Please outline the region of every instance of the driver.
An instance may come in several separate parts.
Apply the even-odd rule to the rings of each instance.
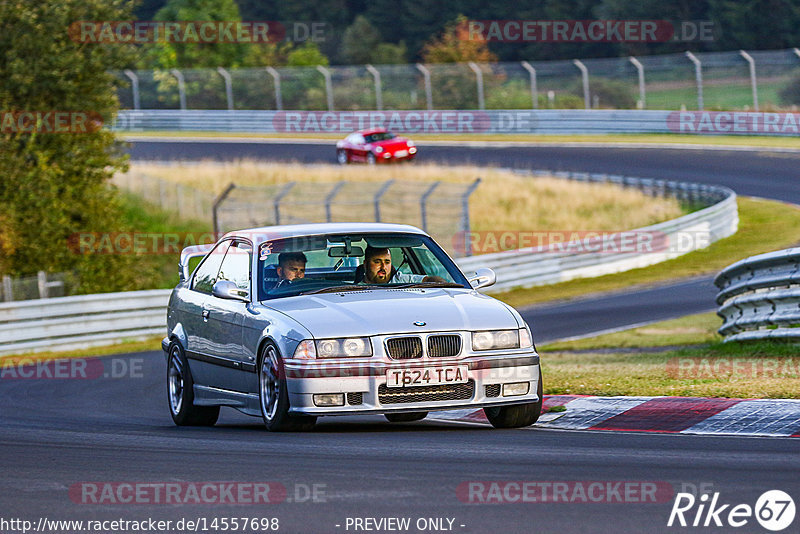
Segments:
[[[365,250],[364,271],[364,276],[363,283],[372,284],[403,283],[434,282],[446,282],[441,277],[416,274],[406,274],[394,269],[392,265],[392,261],[390,252],[388,248],[378,248],[367,246]]]
[[[284,252],[279,255],[278,264],[276,271],[279,279],[278,285],[298,279],[304,278],[307,259],[303,252]]]

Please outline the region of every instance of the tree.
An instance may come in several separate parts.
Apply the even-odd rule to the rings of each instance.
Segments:
[[[344,61],[351,64],[364,64],[372,62],[372,53],[378,45],[382,41],[381,36],[377,29],[363,16],[359,14],[355,20],[345,31],[342,40],[342,51],[341,56]]]
[[[86,291],[126,288],[138,277],[148,277],[148,269],[143,267],[137,272],[123,267],[132,263],[132,257],[81,255],[69,247],[70,239],[84,232],[109,232],[119,229],[115,222],[118,207],[114,191],[107,183],[113,173],[126,168],[126,157],[111,131],[98,128],[100,119],[109,124],[117,108],[115,78],[108,70],[122,68],[131,62],[131,51],[127,46],[78,42],[70,38],[69,28],[75,21],[128,20],[132,16],[124,4],[102,0],[42,0],[35,2],[0,2],[0,48],[5,52],[0,58],[0,110],[4,110],[0,144],[0,273],[23,276],[41,270],[53,272],[68,271],[76,274],[79,288]],[[70,112],[69,133],[51,133],[47,112]],[[13,119],[23,117],[23,112],[40,114],[26,129]]]
[[[444,31],[440,36],[429,41],[422,49],[422,58],[425,63],[462,63],[472,61],[478,63],[488,63],[497,61],[497,57],[489,50],[487,42],[481,38],[470,39],[467,16],[459,15],[454,22],[447,25]]]

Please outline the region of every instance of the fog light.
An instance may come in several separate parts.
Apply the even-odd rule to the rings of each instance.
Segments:
[[[317,406],[344,406],[344,396],[343,392],[338,394],[314,394],[313,397],[314,404]]]
[[[388,152],[383,155],[383,158],[388,159],[392,157],[391,153],[388,153]]]
[[[503,385],[503,396],[518,396],[527,394],[529,391],[530,382],[521,382],[517,383],[508,383]]]

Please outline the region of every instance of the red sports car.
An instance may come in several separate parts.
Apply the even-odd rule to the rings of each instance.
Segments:
[[[337,142],[337,159],[340,164],[345,164],[353,162],[366,162],[370,164],[385,163],[396,161],[413,161],[418,150],[413,141],[406,138],[399,137],[383,129],[370,129],[352,133],[343,140]]]

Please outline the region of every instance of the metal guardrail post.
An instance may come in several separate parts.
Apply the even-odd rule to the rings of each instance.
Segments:
[[[581,72],[584,97],[585,110],[591,109],[590,95],[588,70],[584,64],[584,63],[574,58],[573,63]]]
[[[755,62],[752,56],[745,51],[740,49],[740,55],[748,62],[753,100],[754,111],[759,112],[759,107],[757,85],[756,69]]]
[[[462,200],[462,224],[461,222],[462,234],[464,237],[464,248],[466,257],[472,255],[471,242],[467,235],[470,231],[469,202],[469,198],[479,185],[482,179],[479,176],[467,189],[462,195],[461,202]]]
[[[341,181],[336,183],[326,197],[325,202],[326,222],[332,222],[332,217],[331,204],[334,198],[338,193],[343,186],[348,182],[345,181]]]
[[[380,215],[380,202],[381,198],[388,190],[394,182],[396,180],[387,180],[376,193],[373,200],[374,204],[374,210],[375,222],[381,222]]]
[[[281,225],[280,216],[280,204],[282,200],[291,190],[295,186],[296,182],[289,182],[283,187],[275,197],[273,202],[274,207],[275,225]]]
[[[416,68],[423,74],[426,97],[427,110],[433,110],[432,93],[432,88],[430,75],[430,71],[423,64],[417,63]]]
[[[220,228],[218,218],[218,209],[221,204],[228,196],[235,187],[236,187],[234,183],[230,183],[223,191],[214,201],[212,205],[212,210],[213,228],[216,240],[220,237]]]
[[[378,111],[382,111],[383,107],[382,98],[382,93],[381,76],[379,71],[375,67],[368,63],[365,67],[372,75],[374,79],[375,92],[376,102],[376,106]]]
[[[640,100],[641,109],[646,109],[646,92],[645,79],[644,68],[641,62],[635,57],[631,56],[629,60],[635,67],[637,69]]]
[[[45,271],[37,271],[37,283],[39,295],[39,298],[48,298],[48,291],[47,276]]]
[[[428,197],[431,195],[440,184],[440,181],[436,181],[422,194],[420,199],[421,215],[421,222],[423,231],[427,232],[427,214],[426,205]]]
[[[185,85],[185,80],[183,74],[177,69],[171,69],[170,72],[177,80],[178,84],[180,107],[181,110],[187,110],[186,96]]]
[[[13,301],[13,292],[12,281],[11,277],[7,275],[3,275],[2,280],[4,301],[9,302]]]
[[[702,67],[701,61],[690,51],[686,51],[685,53],[687,57],[691,60],[695,67],[695,69],[698,98],[698,110],[704,110],[703,88]]]
[[[131,83],[132,94],[133,104],[134,110],[138,110],[141,108],[140,101],[139,82],[138,77],[131,69],[126,69],[122,72],[130,79]]]
[[[483,75],[478,65],[474,62],[468,62],[469,67],[474,72],[476,76],[476,80],[478,96],[478,110],[485,110],[484,89]]]
[[[222,67],[217,67],[217,71],[222,77],[224,81],[225,85],[227,105],[228,110],[233,110],[234,108],[233,96],[232,87],[232,80],[230,75],[227,70]]]
[[[271,67],[266,67],[267,72],[272,76],[274,83],[275,94],[276,102],[276,108],[278,111],[282,111],[283,107],[281,89],[281,81],[280,74],[275,68]]]
[[[327,103],[328,111],[334,111],[334,101],[332,83],[332,78],[330,72],[330,70],[320,65],[316,66],[316,68],[323,76],[325,80],[326,93],[327,99]]]
[[[530,63],[526,61],[522,61],[521,64],[528,72],[530,77],[530,86],[532,102],[532,109],[538,109],[538,100],[537,79],[537,75],[536,70]]]

